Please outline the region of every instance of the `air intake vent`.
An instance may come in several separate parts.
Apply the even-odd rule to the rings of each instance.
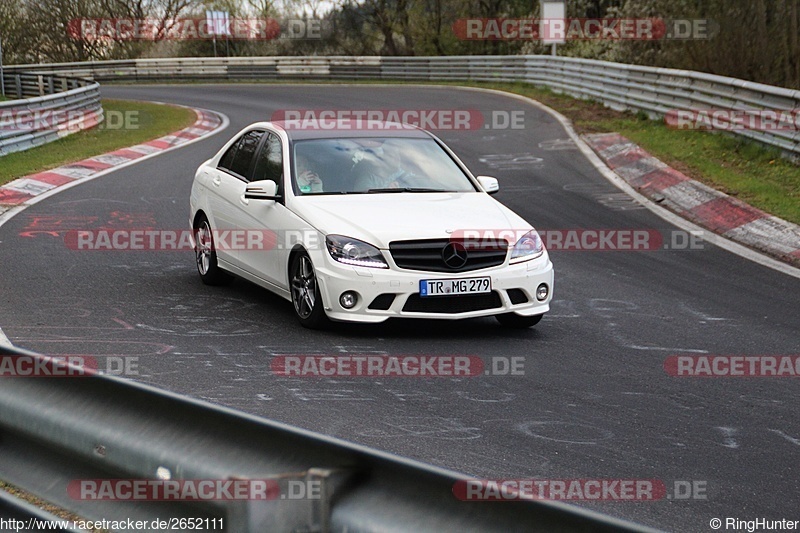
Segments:
[[[399,241],[390,243],[389,248],[393,259],[399,268],[414,270],[437,272],[464,272],[497,266],[503,264],[506,258],[509,246],[507,242],[503,239],[481,240],[479,244],[447,239],[431,239],[427,240]]]
[[[502,308],[502,302],[498,293],[494,291],[490,293],[469,295],[444,296],[432,297],[421,297],[417,294],[412,294],[407,300],[402,311],[411,312],[433,313],[442,314],[451,314],[474,311],[498,308]]]

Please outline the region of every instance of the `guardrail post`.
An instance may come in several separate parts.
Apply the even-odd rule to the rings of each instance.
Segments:
[[[523,56],[377,57],[285,57],[211,58],[146,59],[29,66],[43,72],[91,76],[97,79],[145,80],[187,78],[243,80],[357,78],[372,77],[406,80],[433,80],[522,81],[579,98],[596,100],[616,110],[644,111],[653,119],[678,109],[716,110],[773,114],[792,116],[800,106],[800,91],[777,87],[704,73],[576,58],[528,55]],[[797,129],[775,127],[760,131],[743,129],[732,132],[799,157]],[[20,82],[17,78],[17,91],[22,98]]]
[[[89,83],[81,79],[76,79],[50,73],[36,73],[14,70],[13,74],[5,71],[4,81],[8,82],[8,89],[5,95],[13,98],[7,102],[0,102],[0,110],[14,113],[22,111],[31,112],[46,110],[87,112],[93,119],[80,123],[79,130],[103,121],[103,113],[100,103],[99,85],[95,82]],[[60,135],[72,133],[77,128],[67,128],[71,113],[56,113],[56,118],[50,126],[36,129],[21,128],[8,132],[0,138],[0,156],[34,147],[56,140]]]

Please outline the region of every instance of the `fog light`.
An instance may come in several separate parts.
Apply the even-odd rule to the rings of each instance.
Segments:
[[[340,303],[343,308],[348,309],[352,309],[356,305],[358,301],[358,294],[352,291],[348,291],[341,294],[340,299]]]
[[[547,284],[541,283],[537,288],[536,293],[536,297],[538,301],[542,301],[546,300],[549,294],[549,289]]]

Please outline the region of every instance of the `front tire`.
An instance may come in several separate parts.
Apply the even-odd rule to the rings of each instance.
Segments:
[[[194,229],[195,251],[197,269],[203,283],[207,285],[222,285],[228,283],[232,277],[218,266],[213,235],[209,222],[203,215],[197,222]]]
[[[543,315],[524,316],[513,313],[506,313],[495,316],[499,323],[505,327],[521,329],[531,327],[539,323],[543,316]]]
[[[290,282],[291,298],[296,317],[302,326],[312,329],[320,329],[328,325],[329,321],[324,311],[315,270],[308,254],[303,251],[293,257],[290,268],[291,277]]]

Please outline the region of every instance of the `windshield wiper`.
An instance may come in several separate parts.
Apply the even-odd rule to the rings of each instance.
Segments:
[[[374,188],[367,191],[369,193],[387,193],[408,192],[412,192],[451,193],[456,191],[437,189],[414,187],[402,187],[400,188]]]

